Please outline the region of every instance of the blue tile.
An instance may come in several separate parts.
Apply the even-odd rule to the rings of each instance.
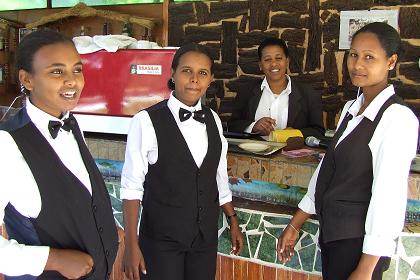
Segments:
[[[265,221],[269,222],[274,225],[286,225],[290,222],[290,218],[284,217],[273,217],[265,216],[264,219]]]
[[[261,214],[252,214],[250,219],[246,227],[247,232],[249,230],[251,230],[258,229],[261,219]]]
[[[302,237],[301,243],[301,247],[305,247],[314,243],[312,238],[311,235],[307,234],[309,235],[306,235],[303,239]]]
[[[265,233],[264,233],[262,237],[258,255],[258,259],[268,262],[275,263],[276,259],[276,239],[269,235]]]

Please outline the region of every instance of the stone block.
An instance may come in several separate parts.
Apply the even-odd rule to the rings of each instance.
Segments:
[[[207,43],[203,44],[207,49],[211,57],[214,61],[218,61],[220,58],[221,48],[221,44],[219,43]]]
[[[222,24],[222,40],[221,47],[222,63],[237,64],[237,34],[238,24],[237,22],[223,21]]]
[[[338,14],[334,14],[329,18],[327,22],[324,23],[322,27],[324,43],[328,41],[332,41],[334,40],[338,41],[339,37],[339,33],[340,19]]]
[[[309,0],[309,29],[308,46],[306,58],[305,69],[307,71],[311,71],[315,70],[320,67],[321,43],[321,37],[322,35],[321,30],[321,26],[319,17],[319,13],[320,9],[318,0]]]
[[[269,22],[269,16],[271,4],[271,0],[249,0],[250,17],[249,24],[249,29],[250,31],[255,30],[259,30],[263,31],[266,30]]]
[[[248,14],[248,11],[249,5],[248,1],[231,1],[229,2],[211,2],[210,5],[210,22],[217,22],[221,20],[231,18],[235,18],[242,15]]]
[[[291,73],[302,73],[303,71],[303,62],[305,54],[305,48],[303,47],[299,47],[291,45],[292,46],[288,46],[289,52],[289,69]]]
[[[210,17],[209,6],[204,2],[198,1],[200,2],[195,2],[194,4],[196,12],[197,21],[199,25],[201,25],[206,24],[210,22]]]
[[[288,46],[293,45],[298,45],[303,46],[303,45],[305,41],[306,30],[302,29],[287,29],[289,30],[285,30],[281,35],[281,40],[282,38],[285,42],[286,41]]]
[[[399,67],[399,74],[404,76],[408,79],[417,83],[420,83],[420,71],[418,62],[417,61],[413,63],[408,63],[400,64]]]
[[[237,76],[237,65],[235,64],[221,63],[223,64],[217,63],[215,63],[214,66],[214,78],[219,79],[225,79],[236,78]]]
[[[347,10],[363,10],[370,9],[374,4],[374,0],[354,0],[350,1],[346,0],[328,0],[324,2],[323,1],[321,7],[323,10],[328,9],[336,10],[340,11]]]
[[[185,41],[198,43],[204,41],[220,41],[221,39],[222,30],[221,26],[202,27],[196,26],[187,26],[185,29],[185,34],[186,36]]]
[[[273,2],[271,8],[272,11],[280,11],[291,12],[306,13],[308,10],[308,0],[273,0]]]
[[[259,77],[249,76],[245,75],[241,75],[238,79],[233,80],[226,83],[226,87],[231,91],[235,92],[239,92],[243,91],[250,90],[250,85],[255,85],[257,81],[261,81],[262,79]]]
[[[274,37],[278,38],[280,33],[276,30],[272,30],[274,31],[263,32],[259,31],[255,31],[243,33],[239,33],[238,36],[238,47],[241,48],[250,48],[254,46],[258,46],[264,39],[270,37]]]
[[[420,38],[420,26],[419,22],[420,14],[420,7],[401,7],[399,13],[399,20],[400,34],[402,38],[407,38],[405,39],[414,38]]]
[[[271,21],[270,28],[307,28],[307,19],[302,17],[300,13],[289,13],[287,14],[278,14],[271,17]]]

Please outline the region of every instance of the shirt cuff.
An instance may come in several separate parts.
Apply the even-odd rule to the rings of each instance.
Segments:
[[[363,245],[363,253],[376,256],[386,256],[391,257],[396,251],[396,244],[397,246],[396,240],[388,237],[379,236],[365,235]]]
[[[227,203],[232,201],[232,194],[227,194],[229,195],[225,195],[224,197],[219,197],[219,205],[221,206]]]
[[[308,195],[305,195],[299,203],[298,206],[300,209],[309,214],[316,214],[315,205],[314,201],[311,200]]]
[[[130,200],[142,200],[144,191],[140,190],[135,190],[123,188],[120,188],[120,199],[123,200],[123,199]]]
[[[254,126],[256,122],[253,122],[243,131],[247,133],[252,133],[253,126]]]

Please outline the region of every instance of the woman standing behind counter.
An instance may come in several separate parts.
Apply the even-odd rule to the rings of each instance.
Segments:
[[[356,100],[347,102],[340,117],[338,128],[326,154],[310,181],[307,193],[299,204],[299,209],[279,238],[277,250],[280,261],[290,261],[299,231],[305,220],[312,214],[317,214],[320,224],[320,232],[319,241],[321,249],[323,279],[345,280],[382,279],[382,274],[389,264],[389,257],[395,252],[397,239],[403,227],[407,200],[407,183],[411,161],[415,157],[418,134],[418,119],[395,93],[393,85],[388,84],[389,71],[395,68],[398,58],[401,41],[397,31],[385,23],[376,22],[365,26],[354,34],[347,60],[348,70],[353,84],[362,89]]]
[[[299,129],[303,137],[314,136],[323,136],[324,130],[321,97],[307,86],[294,80],[286,73],[289,61],[289,53],[286,44],[283,40],[276,38],[268,38],[261,42],[258,48],[259,64],[260,69],[265,75],[264,80],[248,87],[248,91],[238,92],[234,102],[232,115],[227,125],[228,131],[253,133],[261,135],[269,135],[271,131],[281,129],[290,128]]]
[[[201,104],[200,99],[205,93],[213,78],[213,62],[205,48],[196,44],[187,44],[178,49],[173,59],[171,86],[174,90],[168,99],[138,113],[133,119],[128,136],[125,162],[123,166],[121,196],[123,201],[126,236],[126,247],[124,259],[125,273],[129,279],[138,279],[141,271],[141,280],[215,280],[218,233],[219,204],[228,218],[230,224],[232,247],[232,253],[238,254],[242,248],[243,240],[236,215],[231,202],[232,195],[228,185],[227,166],[227,140],[223,137],[221,122],[216,113]],[[137,233],[139,203],[143,204],[139,237]]]

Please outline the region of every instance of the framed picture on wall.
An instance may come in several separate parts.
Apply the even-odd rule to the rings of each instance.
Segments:
[[[341,49],[349,49],[352,37],[356,31],[365,25],[372,22],[385,22],[392,26],[398,31],[398,10],[362,10],[360,11],[341,11],[340,16],[340,24],[339,47]]]

